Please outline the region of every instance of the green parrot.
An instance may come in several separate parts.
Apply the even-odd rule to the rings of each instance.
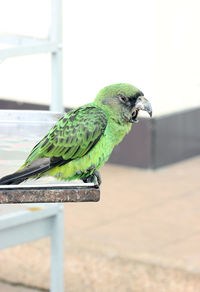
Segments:
[[[93,102],[72,110],[64,114],[41,141],[33,148],[23,165],[14,173],[6,176],[0,179],[0,185],[18,184],[28,179],[39,178],[43,176],[52,176],[60,180],[67,181],[79,179],[85,182],[93,182],[100,185],[101,181],[99,170],[108,159],[114,148],[125,136],[131,129],[132,123],[137,123],[137,118],[139,110],[143,110],[148,112],[152,117],[152,110],[151,105],[140,90],[134,86],[126,83],[120,83],[108,86],[100,90]]]

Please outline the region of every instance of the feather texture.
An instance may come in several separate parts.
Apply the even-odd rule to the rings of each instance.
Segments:
[[[138,89],[130,84],[120,83],[105,87],[97,95],[94,102],[73,110],[65,114],[46,135],[33,149],[24,163],[17,172],[0,179],[0,184],[17,184],[29,178],[37,178],[47,175],[56,177],[58,179],[64,180],[85,179],[95,174],[95,170],[99,170],[103,164],[107,161],[113,149],[124,137],[130,131],[133,120],[133,114],[135,110],[136,101],[143,93]]]

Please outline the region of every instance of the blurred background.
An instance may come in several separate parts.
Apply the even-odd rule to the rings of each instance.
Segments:
[[[76,106],[92,101],[98,90],[106,85],[118,82],[129,82],[139,87],[152,102],[154,110],[154,116],[164,114],[195,107],[200,105],[199,95],[200,91],[200,62],[199,53],[200,49],[199,32],[199,0],[185,1],[161,1],[157,0],[125,1],[104,1],[99,2],[87,0],[83,1],[63,1],[63,52],[64,56],[63,67],[63,93],[65,106],[71,107]],[[49,55],[35,55],[35,56],[10,59],[0,65],[0,76],[1,82],[0,97],[22,101],[49,104],[50,100],[50,71],[51,67]],[[44,38],[48,37],[50,28],[50,0],[38,1],[8,0],[0,2],[0,23],[1,33],[13,33]]]
[[[101,189],[101,199],[100,203],[65,204],[65,281],[66,291],[123,291],[131,292],[156,291],[181,292],[200,291],[199,204],[200,182],[199,178],[200,158],[200,36],[200,4],[198,0],[171,0],[167,1],[153,0],[95,1],[90,0],[62,1],[62,16],[63,80],[58,91],[63,95],[63,104],[66,110],[92,101],[100,88],[113,83],[128,82],[140,88],[151,102],[153,109],[153,120],[141,115],[141,121],[117,148],[108,163],[102,170],[103,183]],[[5,59],[1,59],[0,51],[0,109],[29,109],[48,110],[52,99],[51,54],[38,54]],[[0,291],[40,291],[49,287],[49,255],[50,243],[47,238],[39,241],[0,251]],[[12,34],[48,39],[52,30],[50,0],[10,0],[4,1],[0,0],[0,34],[4,36]],[[10,44],[0,43],[0,50],[10,48]],[[1,175],[7,174],[7,168],[1,167]],[[26,157],[22,155],[14,160],[22,160]],[[13,166],[9,164],[9,169],[16,167],[16,161]],[[4,148],[5,143],[0,140]],[[25,148],[24,153],[30,150]]]

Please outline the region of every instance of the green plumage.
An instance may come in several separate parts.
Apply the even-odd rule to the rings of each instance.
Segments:
[[[106,128],[108,120],[104,112],[100,109],[91,104],[92,105],[87,105],[71,111],[63,116],[49,132],[33,149],[23,166],[28,166],[35,160],[39,158],[50,157],[52,162],[59,165],[41,175],[51,175],[55,176],[59,179],[66,180],[70,180],[85,177],[85,173],[92,165],[91,153],[89,153],[96,145],[102,137]],[[80,162],[84,156],[84,163]],[[93,171],[90,171],[86,174],[88,175]]]
[[[133,113],[138,97],[143,96],[143,93],[135,87],[129,84],[120,83],[103,88],[96,97],[94,102],[70,111],[63,116],[48,133],[32,150],[25,162],[16,173],[6,176],[0,180],[0,184],[8,184],[19,183],[28,178],[38,178],[47,175],[56,177],[57,179],[64,180],[84,179],[92,177],[96,170],[99,170],[109,157],[115,145],[118,144],[131,129],[131,123],[135,121],[137,116],[138,110]]]
[[[103,111],[94,106],[88,105],[69,112],[64,115],[41,141],[36,145],[27,159],[25,165],[29,164],[34,160],[38,158],[45,157],[53,157],[58,158],[62,157],[63,161],[69,161],[74,160],[83,156],[87,154],[90,150],[97,142],[100,138],[104,132],[107,124],[107,118]]]
[[[62,180],[71,180],[78,179],[89,176],[93,173],[94,169],[99,169],[109,157],[115,145],[119,143],[125,134],[130,130],[131,124],[128,124],[127,127],[122,127],[118,124],[116,124],[98,107],[92,104],[90,104],[77,109],[65,114],[48,133],[33,149],[23,166],[24,167],[29,165],[38,158],[50,157],[53,162],[58,163],[58,165],[41,175],[51,175]],[[59,165],[59,159],[62,163]]]

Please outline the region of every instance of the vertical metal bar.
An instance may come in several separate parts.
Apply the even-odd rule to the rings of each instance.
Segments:
[[[52,227],[51,242],[51,292],[64,292],[64,215],[63,204],[60,204],[60,208],[56,216],[54,216]]]
[[[51,104],[50,108],[52,111],[59,112],[63,112],[64,110],[63,102],[62,89],[63,84],[62,79],[63,79],[62,68],[62,0],[51,0],[51,25],[50,38],[52,42],[56,42],[57,44],[57,50],[51,54],[52,70],[52,77],[51,83],[52,81],[51,96]]]

